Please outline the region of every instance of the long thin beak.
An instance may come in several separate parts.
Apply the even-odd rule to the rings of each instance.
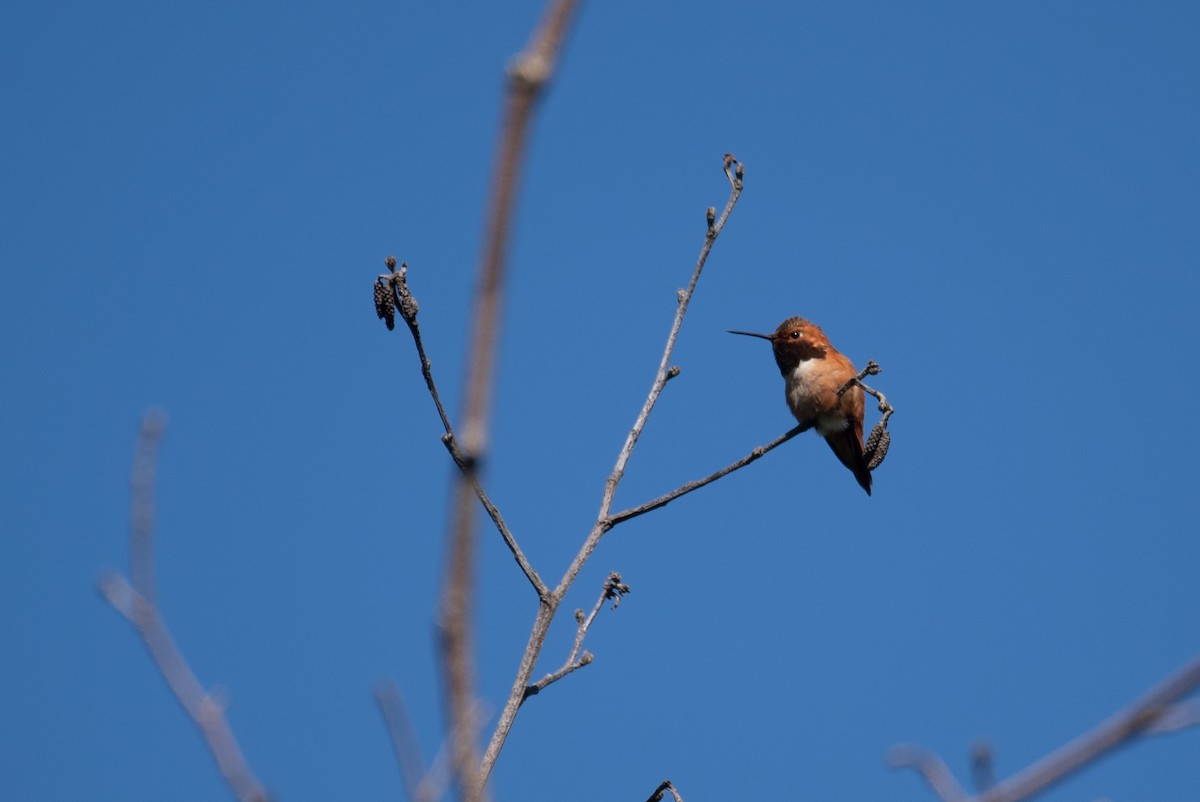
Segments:
[[[726,332],[740,335],[756,337],[771,340],[773,335],[750,332],[734,330],[728,330]]]

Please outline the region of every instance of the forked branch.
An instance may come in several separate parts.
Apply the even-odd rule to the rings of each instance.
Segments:
[[[647,397],[619,453],[616,464],[606,481],[598,516],[582,546],[559,582],[540,602],[530,636],[507,700],[482,760],[481,783],[485,783],[506,741],[521,705],[530,695],[528,691],[531,677],[542,649],[550,625],[566,594],[605,533],[616,524],[609,517],[613,499],[633,450],[663,388],[680,371],[670,365],[670,360],[686,310],[713,245],[723,229],[742,192],[744,176],[744,166],[730,154],[726,154],[723,163],[724,172],[730,184],[730,195],[719,218],[711,208],[706,213],[707,226],[704,241],[688,286],[678,291],[675,315],[659,365]]]
[[[100,578],[99,589],[102,595],[137,631],[153,661],[179,703],[198,728],[224,779],[235,796],[243,802],[266,802],[268,795],[249,767],[225,715],[226,701],[204,690],[171,635],[157,607],[155,572],[153,556],[155,481],[158,448],[166,425],[165,415],[160,411],[150,411],[142,420],[131,480],[132,501],[130,543],[132,584],[119,574],[111,573]]]
[[[606,521],[610,528],[620,523],[664,506],[679,497],[698,489],[750,464],[794,437],[811,429],[811,424],[805,423],[797,426],[763,446],[757,447],[744,457],[705,477],[687,483],[663,495],[635,507],[626,509],[611,515]]]
[[[676,802],[683,802],[681,795],[676,790],[670,780],[664,780],[655,790],[652,795],[648,798],[647,802],[662,802],[665,793],[670,793]]]
[[[619,454],[615,465],[606,482],[598,518],[602,520],[608,518],[615,493],[642,432],[657,401],[668,381],[678,374],[678,370],[668,367],[685,314],[711,250],[739,199],[744,186],[744,166],[730,153],[724,155],[723,170],[730,184],[730,195],[719,218],[715,217],[715,210],[711,207],[706,211],[707,228],[704,242],[687,287],[678,291],[676,312],[669,332],[658,370],[643,406],[633,425]],[[585,552],[590,553],[585,544]]]
[[[1200,723],[1195,714],[1194,702],[1179,700],[1200,686],[1200,656],[1147,691],[1144,695],[1097,726],[1009,778],[984,789],[976,796],[970,797],[954,779],[943,761],[935,755],[918,747],[904,746],[894,748],[889,754],[889,764],[894,767],[911,768],[919,772],[943,802],[1016,802],[1030,798],[1129,741],[1147,735],[1170,731]]]
[[[606,601],[612,600],[614,610],[618,607],[622,597],[630,591],[630,587],[623,582],[620,574],[611,572],[605,582],[602,591],[591,611],[585,615],[583,610],[576,610],[577,632],[573,646],[563,666],[526,688],[525,697],[533,696],[549,685],[592,662],[594,656],[586,650],[580,655],[584,639],[596,617]]]

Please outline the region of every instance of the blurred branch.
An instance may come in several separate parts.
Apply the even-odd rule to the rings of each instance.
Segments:
[[[618,607],[622,597],[630,591],[630,587],[622,582],[620,573],[612,572],[605,581],[600,595],[590,613],[585,616],[583,610],[576,610],[577,632],[573,647],[561,668],[545,676],[534,684],[527,686],[525,693],[526,698],[535,695],[547,686],[591,662],[593,658],[592,654],[586,650],[580,657],[580,652],[585,637],[600,610],[606,601],[612,600],[614,610]]]
[[[1146,727],[1145,734],[1149,735],[1166,734],[1190,727],[1200,725],[1200,700],[1189,700],[1164,707],[1155,721]]]
[[[375,686],[374,695],[394,750],[407,798],[411,802],[434,802],[441,797],[444,790],[431,781],[432,773],[426,771],[415,730],[398,687],[391,681],[380,681]]]
[[[165,413],[153,409],[144,416],[138,440],[131,480],[131,530],[130,535],[132,584],[119,574],[110,573],[101,577],[98,588],[105,600],[134,627],[175,697],[198,728],[224,779],[235,796],[243,802],[267,802],[268,794],[249,768],[225,715],[226,702],[204,690],[173,639],[157,607],[153,551],[154,529],[154,500],[157,453],[166,424]]]
[[[977,792],[981,793],[995,785],[994,750],[990,742],[983,740],[979,740],[971,747],[971,773],[974,786]]]
[[[1013,802],[1030,798],[1122,745],[1141,736],[1173,731],[1182,727],[1200,723],[1195,701],[1177,701],[1200,686],[1200,656],[1147,691],[1141,697],[1097,726],[1009,778],[990,787],[973,797],[967,797],[939,758],[916,747],[899,747],[889,754],[890,765],[914,768],[920,772],[943,800],[969,800],[973,802]],[[949,776],[950,790],[959,794],[949,796],[930,779],[933,774],[942,780]]]
[[[579,616],[576,640],[564,666],[530,686],[529,682],[550,625],[565,596],[602,537],[615,524],[648,512],[748,464],[802,431],[799,427],[727,468],[638,507],[609,518],[613,498],[635,446],[664,386],[680,372],[668,364],[686,311],[708,256],[743,191],[744,167],[730,153],[724,156],[723,168],[732,192],[719,218],[714,207],[705,211],[708,230],[688,286],[678,291],[676,313],[655,379],[606,483],[599,514],[582,547],[554,590],[547,587],[520,549],[499,512],[478,482],[478,468],[486,450],[488,417],[495,364],[495,347],[512,213],[529,120],[536,101],[552,74],[575,3],[571,0],[552,0],[536,34],[509,70],[508,100],[498,145],[475,303],[470,324],[462,434],[457,438],[438,393],[416,321],[417,305],[406,285],[407,265],[397,271],[394,258],[388,257],[389,273],[378,276],[375,292],[376,313],[392,328],[398,308],[412,334],[427,386],[445,430],[443,441],[460,471],[452,504],[449,560],[439,622],[453,745],[453,774],[467,801],[478,800],[524,700],[591,661],[590,653],[580,654],[585,636],[604,600],[628,590],[614,573],[590,616]],[[480,500],[540,599],[537,615],[508,699],[483,758],[476,770],[470,733],[474,732],[470,616],[474,542],[471,494]]]
[[[500,313],[509,242],[522,159],[533,109],[554,73],[567,28],[576,4],[573,0],[552,0],[526,49],[510,64],[506,107],[497,148],[473,310],[466,339],[468,345],[465,378],[460,474],[454,490],[449,535],[449,567],[441,602],[439,629],[452,739],[452,773],[466,802],[480,800],[489,771],[478,760],[475,743],[475,707],[471,627],[471,596],[473,585],[475,530],[472,496],[476,495],[478,467],[486,451]]]
[[[959,784],[943,760],[935,754],[920,747],[909,745],[900,745],[889,749],[886,760],[890,768],[910,768],[919,773],[934,792],[945,802],[965,802],[968,798],[968,794]]]

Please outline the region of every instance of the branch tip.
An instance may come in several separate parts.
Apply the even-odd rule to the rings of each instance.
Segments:
[[[663,781],[655,790],[646,802],[660,802],[668,791],[676,802],[683,802],[682,798],[674,787],[669,779]]]
[[[408,267],[406,262],[402,263],[397,271],[395,257],[390,255],[384,259],[389,272],[378,275],[374,287],[374,299],[377,317],[384,320],[389,330],[394,329],[395,312],[398,307],[402,316],[415,333],[416,319],[419,306],[407,286],[406,277]]]
[[[603,598],[606,600],[612,600],[614,611],[619,605],[620,601],[623,596],[629,593],[631,589],[629,585],[621,582],[621,574],[612,571],[609,576],[604,585],[604,593]]]

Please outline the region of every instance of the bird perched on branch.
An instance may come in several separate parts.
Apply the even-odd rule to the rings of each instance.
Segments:
[[[771,342],[776,362],[785,380],[787,405],[798,421],[816,429],[825,439],[836,456],[854,475],[859,485],[871,495],[872,477],[863,448],[864,393],[861,387],[855,385],[839,396],[838,391],[857,376],[857,371],[849,359],[834,348],[820,327],[804,318],[796,316],[783,321],[772,334],[730,330],[730,333],[762,338]]]

